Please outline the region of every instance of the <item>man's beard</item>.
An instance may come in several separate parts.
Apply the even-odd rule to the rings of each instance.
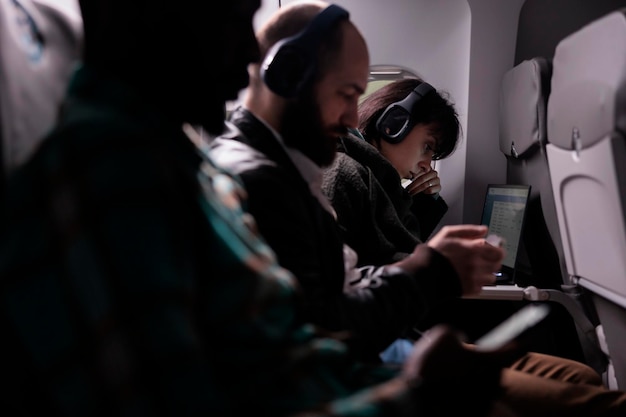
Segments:
[[[299,150],[319,166],[324,167],[329,166],[335,158],[337,145],[337,139],[333,136],[329,136],[324,127],[319,109],[311,95],[303,95],[289,103],[283,115],[281,129],[281,134],[286,145]],[[337,128],[337,130],[346,130]]]

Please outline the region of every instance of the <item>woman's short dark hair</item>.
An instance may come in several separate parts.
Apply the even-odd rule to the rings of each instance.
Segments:
[[[447,157],[455,150],[461,134],[461,128],[457,113],[452,102],[450,102],[447,94],[440,91],[434,91],[426,95],[416,103],[411,112],[411,121],[413,125],[422,124],[430,125],[430,132],[437,142],[436,148],[432,159],[442,159]],[[394,81],[373,92],[363,100],[359,106],[359,129],[367,141],[379,145],[382,138],[376,127],[376,122],[383,112],[390,104],[403,100],[418,86],[424,81],[416,78],[407,78]]]

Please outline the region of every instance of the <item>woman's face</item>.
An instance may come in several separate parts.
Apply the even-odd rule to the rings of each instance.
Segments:
[[[379,151],[394,167],[398,172],[401,178],[411,179],[421,172],[427,172],[431,170],[432,157],[437,143],[435,139],[430,132],[430,126],[426,124],[416,124],[406,137],[399,144],[394,144],[381,140]]]

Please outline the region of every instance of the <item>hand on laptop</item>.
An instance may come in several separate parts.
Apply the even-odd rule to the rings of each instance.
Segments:
[[[484,285],[493,285],[496,279],[494,275],[500,268],[505,255],[504,249],[486,243],[485,238],[488,228],[484,225],[456,225],[452,226],[445,226],[427,242],[429,246],[445,256],[452,264],[460,279],[464,296],[478,294]]]

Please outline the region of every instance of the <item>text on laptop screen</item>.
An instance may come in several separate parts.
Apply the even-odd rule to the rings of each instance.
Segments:
[[[515,263],[521,236],[522,226],[529,193],[529,189],[527,186],[497,185],[489,185],[486,196],[481,223],[488,226],[490,233],[497,234],[505,239],[503,246],[506,251],[506,257],[501,264],[510,268],[515,268]]]

